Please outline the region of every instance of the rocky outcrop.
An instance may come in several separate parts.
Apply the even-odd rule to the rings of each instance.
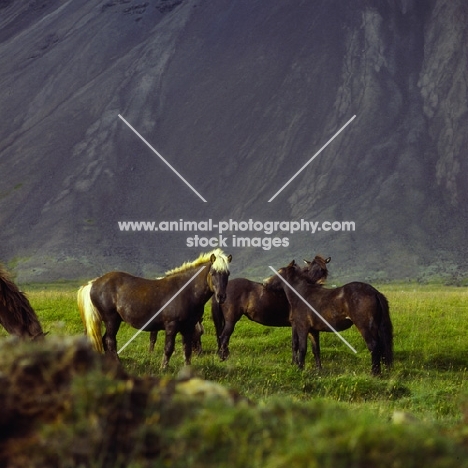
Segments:
[[[458,2],[440,1],[435,4],[425,27],[424,59],[418,83],[423,101],[423,112],[428,121],[428,126],[437,157],[435,167],[436,182],[445,191],[445,198],[452,206],[460,208],[466,206],[467,196],[464,186],[467,175],[467,158],[468,138],[466,132],[468,125],[468,99],[467,95],[468,85],[468,34],[467,30],[468,12],[468,5]]]
[[[0,2],[0,109],[3,124],[0,130],[0,257],[17,269],[20,280],[90,277],[116,267],[140,274],[154,274],[198,255],[200,250],[186,248],[186,233],[120,233],[116,221],[129,220],[272,220],[355,221],[355,232],[277,233],[290,239],[288,248],[226,248],[234,253],[233,274],[264,277],[268,266],[320,252],[332,256],[341,278],[402,278],[428,274],[462,274],[466,269],[466,217],[467,79],[467,5],[461,0],[355,2],[329,1],[291,3],[281,0],[272,3],[189,0],[70,2],[47,1],[39,2]],[[118,117],[120,113],[208,201],[204,204]],[[271,202],[270,198],[355,114],[355,120]]]

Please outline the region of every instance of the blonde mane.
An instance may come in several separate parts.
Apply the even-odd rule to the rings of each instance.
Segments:
[[[227,257],[220,248],[218,248],[208,253],[201,253],[199,257],[195,260],[191,262],[185,262],[180,266],[170,270],[165,273],[165,276],[175,275],[173,274],[181,273],[206,263],[210,262],[211,255],[215,255],[216,259],[213,265],[214,270],[221,272],[229,272],[229,261]]]

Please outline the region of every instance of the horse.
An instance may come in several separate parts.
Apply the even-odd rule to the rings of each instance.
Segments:
[[[312,348],[317,369],[321,369],[319,333],[334,331],[320,318],[298,296],[296,292],[308,303],[337,331],[342,331],[349,328],[354,324],[362,335],[371,354],[371,373],[375,376],[381,374],[381,362],[389,368],[393,365],[393,328],[389,311],[389,305],[385,296],[369,284],[360,282],[352,282],[340,287],[333,289],[324,288],[322,284],[312,284],[307,278],[305,274],[298,269],[296,264],[293,260],[289,265],[278,270],[278,274],[266,280],[265,287],[275,290],[284,290],[291,308],[293,360],[300,369],[304,369],[307,346],[307,334],[312,336]],[[284,283],[278,275],[282,277],[288,284]]]
[[[218,354],[221,360],[227,359],[229,355],[229,342],[236,324],[244,314],[250,320],[266,326],[281,327],[290,327],[289,312],[289,303],[283,290],[266,289],[262,283],[252,281],[245,278],[237,278],[229,281],[226,292],[226,300],[222,305],[212,299],[211,308],[218,341]],[[328,273],[326,264],[330,261],[330,257],[326,259],[317,255],[313,261],[304,260],[308,265],[303,269],[311,282],[325,282]]]
[[[87,334],[96,350],[118,360],[116,336],[122,320],[128,323],[134,328],[145,331],[165,330],[165,344],[164,355],[161,367],[165,369],[174,350],[176,333],[180,332],[182,336],[185,356],[185,364],[190,365],[192,350],[191,344],[195,326],[202,318],[205,304],[213,294],[218,302],[225,301],[229,272],[229,265],[233,256],[226,256],[220,248],[201,255],[195,260],[184,264],[167,272],[165,276],[159,279],[147,279],[120,272],[111,272],[93,280],[79,289],[77,296],[78,308]],[[104,321],[106,332],[101,337],[101,325]]]
[[[16,285],[11,279],[7,271],[0,265],[0,323],[6,330],[10,334],[23,338],[29,338],[33,340],[39,339],[45,336],[39,320],[26,295],[18,289]]]

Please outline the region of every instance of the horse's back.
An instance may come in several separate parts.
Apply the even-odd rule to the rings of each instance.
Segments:
[[[226,299],[224,305],[225,306],[233,305],[238,306],[246,303],[250,295],[255,294],[257,289],[260,284],[252,281],[245,278],[236,278],[229,281],[227,285],[226,292]]]
[[[376,288],[371,285],[367,283],[356,281],[348,283],[341,287],[344,290],[348,293],[356,292],[360,294],[381,294]]]
[[[387,300],[383,294],[370,284],[362,282],[352,282],[346,284],[340,288],[336,289],[341,289],[346,297],[350,300],[354,302],[361,302],[367,298],[370,302],[370,300],[374,300],[380,302],[387,302]]]
[[[231,297],[235,297],[232,295],[241,293],[245,294],[249,294],[257,289],[257,286],[261,286],[261,284],[250,280],[246,278],[234,278],[229,281],[227,285],[227,294],[231,293]]]
[[[106,273],[106,274],[94,280],[91,291],[91,295],[105,292],[108,294],[114,294],[118,292],[134,292],[140,294],[142,293],[139,291],[153,291],[155,288],[163,290],[165,285],[168,283],[166,278],[158,279],[148,279],[136,276],[125,272],[117,271]]]
[[[354,323],[358,316],[369,313],[373,314],[378,306],[381,293],[369,284],[361,282],[351,282],[342,286],[334,288],[327,288],[320,285],[311,285],[302,283],[299,291],[308,302],[325,317],[332,318],[342,317],[344,319],[351,319]],[[293,303],[293,308],[303,311],[307,311],[307,306],[295,295],[290,293],[289,296]]]
[[[262,283],[249,280],[245,278],[238,278],[229,281],[227,289],[227,296],[230,300],[231,308],[236,310],[231,313],[236,313],[239,317],[243,314],[253,321],[268,326],[290,326],[289,317],[289,304],[285,294],[282,290],[276,291],[270,290],[265,288]]]
[[[125,272],[119,271],[114,271],[107,273],[93,281],[93,288],[101,287],[104,286],[117,288],[128,283],[132,283],[133,284],[137,283],[142,284],[151,282],[157,280],[151,280],[139,277]]]
[[[159,289],[159,280],[151,280],[135,276],[128,273],[117,271],[113,271],[106,274],[98,278],[93,282],[90,293],[91,300],[103,315],[118,313],[122,319],[137,328],[141,326],[145,318],[150,317],[150,315],[165,297],[163,289]]]
[[[387,298],[373,286],[367,283],[359,282],[352,282],[343,286],[344,297],[348,304],[348,308],[350,315],[355,323],[364,320],[376,321],[375,326],[384,317],[388,317],[389,309]]]
[[[116,296],[120,289],[127,286],[127,285],[135,282],[136,277],[128,273],[117,271],[113,271],[95,279],[92,283],[90,294],[91,299],[94,304],[99,307],[100,304],[116,300]]]

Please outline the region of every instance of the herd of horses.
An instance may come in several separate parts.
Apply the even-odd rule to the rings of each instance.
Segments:
[[[201,350],[202,321],[205,305],[211,298],[212,316],[216,331],[219,358],[224,361],[229,355],[229,341],[237,322],[244,316],[265,326],[290,327],[292,331],[292,362],[304,369],[308,337],[311,341],[316,367],[321,368],[319,332],[343,331],[355,324],[371,353],[371,373],[378,376],[381,372],[381,364],[391,367],[393,360],[393,331],[388,302],[384,295],[367,283],[353,282],[337,288],[326,288],[324,284],[327,278],[330,259],[317,256],[301,268],[294,260],[261,283],[242,278],[229,280],[229,265],[233,256],[224,254],[221,249],[216,249],[167,272],[162,278],[147,279],[120,272],[110,272],[89,282],[80,288],[77,295],[77,303],[86,334],[96,350],[118,360],[117,333],[122,321],[141,331],[150,332],[150,350],[153,350],[158,331],[166,332],[162,368],[166,368],[173,352],[177,333],[181,333],[186,365],[190,364],[193,350]],[[0,322],[10,334],[32,339],[39,339],[45,335],[37,316],[24,293],[20,291],[4,269],[0,267]],[[102,324],[106,330],[102,336]]]

